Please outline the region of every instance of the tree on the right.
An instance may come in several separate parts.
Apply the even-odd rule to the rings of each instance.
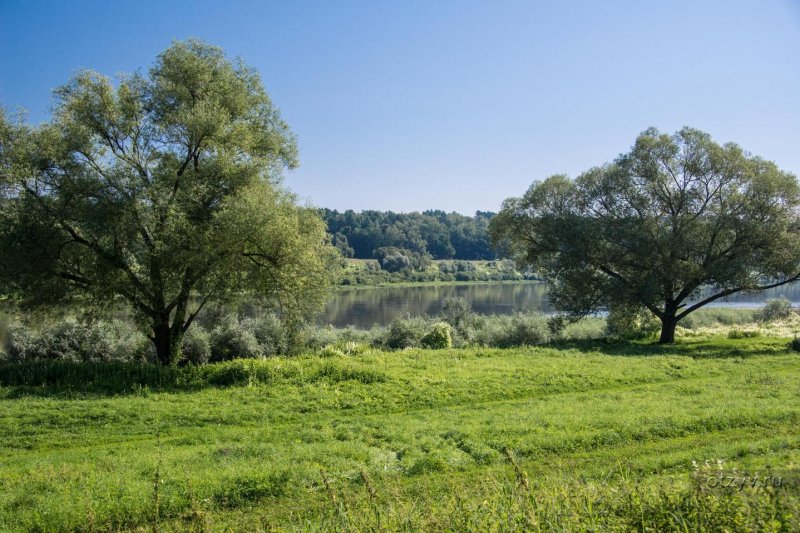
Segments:
[[[750,154],[734,143],[719,145],[708,134],[688,127],[670,136],[652,128],[641,133],[630,150],[609,163],[588,170],[573,180],[559,174],[533,184],[522,197],[507,199],[489,227],[493,244],[515,259],[519,266],[535,269],[550,281],[550,301],[565,318],[576,319],[596,312],[620,307],[645,308],[661,320],[660,343],[674,343],[676,326],[680,320],[701,307],[734,294],[769,289],[800,279],[800,190],[796,176],[759,157]]]

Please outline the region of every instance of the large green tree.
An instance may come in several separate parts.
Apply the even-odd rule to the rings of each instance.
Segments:
[[[51,305],[73,300],[83,306],[111,306],[121,300],[130,304],[155,346],[159,363],[170,364],[178,358],[182,337],[204,305],[250,291],[270,297],[291,317],[300,317],[318,306],[331,283],[337,257],[318,212],[301,206],[280,184],[281,172],[298,164],[295,138],[270,101],[256,72],[240,61],[229,61],[219,48],[193,40],[175,43],[158,57],[147,75],[124,76],[115,83],[95,72],[83,71],[57,90],[53,119],[35,128],[0,115],[0,181],[3,187],[0,270],[17,295],[26,303]]]
[[[522,198],[508,198],[489,227],[494,244],[505,247],[519,263],[540,270],[552,283],[550,295],[555,307],[573,319],[603,309],[618,307],[646,308],[662,321],[660,343],[673,343],[677,322],[702,306],[740,292],[763,290],[794,281],[800,277],[800,190],[795,176],[781,170],[773,163],[750,155],[735,144],[719,145],[702,131],[686,128],[670,136],[651,128],[640,135],[631,150],[611,163],[592,169],[572,180],[560,174],[533,184]]]

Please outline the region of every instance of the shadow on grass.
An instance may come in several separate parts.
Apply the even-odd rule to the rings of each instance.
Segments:
[[[790,352],[787,339],[763,338],[729,339],[721,337],[707,338],[683,338],[670,345],[663,345],[650,340],[644,341],[633,341],[604,339],[556,341],[550,345],[555,349],[570,349],[588,353],[588,352],[619,356],[684,356],[701,359],[706,358],[744,358],[758,356],[786,354]]]
[[[366,384],[388,381],[386,375],[374,369],[359,367],[339,361],[319,359],[310,361],[294,362],[267,360],[246,360],[242,359],[200,366],[166,367],[157,365],[136,363],[82,363],[59,361],[49,361],[11,364],[0,364],[0,391],[0,397],[11,398],[26,396],[71,397],[84,395],[99,396],[138,394],[149,392],[188,392],[210,387],[225,387],[255,385],[268,385],[279,382],[289,384],[354,381]]]
[[[364,384],[382,383],[389,379],[386,374],[365,364],[337,359],[314,358],[284,359],[278,360],[237,360],[200,366],[170,367],[137,363],[82,363],[59,361],[0,364],[0,397],[11,398],[26,396],[67,397],[141,394],[148,392],[188,392],[210,387],[223,387],[257,385],[267,386],[274,383],[289,384],[354,381]],[[731,339],[706,337],[698,339],[684,338],[672,345],[660,345],[651,341],[583,340],[559,341],[547,346],[552,349],[604,354],[614,356],[685,356],[695,358],[743,358],[791,353],[786,339],[765,338]]]

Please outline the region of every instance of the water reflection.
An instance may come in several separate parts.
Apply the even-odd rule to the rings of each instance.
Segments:
[[[350,325],[365,329],[377,325],[384,325],[401,316],[434,315],[440,311],[443,300],[448,297],[462,297],[470,301],[475,311],[481,314],[508,314],[518,311],[537,311],[550,314],[554,311],[547,296],[547,285],[540,282],[524,283],[495,283],[458,285],[355,288],[343,288],[334,294],[319,322],[341,327]],[[800,304],[800,284],[795,283],[758,293],[736,295],[715,303],[710,306],[753,307],[761,306],[766,299],[785,296],[796,305]]]
[[[536,310],[546,312],[553,312],[547,297],[546,285],[542,283],[493,283],[487,284],[361,288],[346,288],[335,292],[319,322],[340,327],[351,325],[360,328],[369,328],[375,325],[387,324],[398,317],[408,315],[434,315],[440,312],[443,301],[449,297],[461,297],[470,301],[475,311],[482,314],[508,314],[518,311]]]
[[[539,282],[522,283],[498,283],[428,286],[342,288],[334,293],[325,311],[317,321],[321,324],[331,324],[338,327],[352,326],[367,329],[375,325],[384,325],[401,316],[434,315],[440,313],[442,302],[449,297],[461,297],[470,301],[475,311],[481,314],[510,314],[516,311],[537,311],[551,314],[553,310],[548,298],[546,284]],[[800,283],[795,283],[759,293],[736,295],[725,301],[716,302],[710,306],[760,307],[766,299],[785,296],[796,306],[800,305]],[[7,328],[15,313],[9,304],[0,302],[0,347],[5,341]]]

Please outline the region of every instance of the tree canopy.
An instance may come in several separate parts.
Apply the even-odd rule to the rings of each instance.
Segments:
[[[735,144],[718,145],[706,133],[686,127],[672,136],[650,128],[638,136],[632,149],[609,164],[590,169],[574,180],[560,174],[533,184],[522,197],[507,199],[489,227],[493,242],[506,248],[519,263],[537,269],[553,283],[549,294],[556,308],[572,318],[615,307],[645,308],[662,320],[660,342],[672,343],[677,322],[700,307],[739,292],[756,291],[794,281],[800,277],[800,192],[796,177],[764,159],[751,155]]]
[[[456,213],[446,213],[440,210],[430,210],[419,213],[400,213],[369,210],[358,213],[351,210],[340,212],[335,210],[323,209],[322,214],[334,239],[334,243],[345,255],[362,259],[374,258],[377,249],[384,247],[394,247],[429,256],[435,259],[487,260],[496,258],[490,245],[487,230],[489,222],[494,213],[478,211],[473,218]]]
[[[318,306],[331,282],[338,256],[315,209],[301,207],[281,185],[282,170],[297,166],[296,140],[264,89],[257,73],[241,61],[229,61],[221,49],[193,40],[175,43],[161,54],[147,74],[123,75],[116,83],[93,71],[82,71],[56,91],[53,119],[36,128],[0,115],[0,181],[3,185],[3,227],[0,231],[0,272],[23,302],[36,306],[76,301],[84,306],[110,306],[121,300],[129,304],[154,343],[160,363],[169,364],[177,359],[183,335],[206,302],[231,298],[246,290],[270,297],[290,316],[301,316]]]

